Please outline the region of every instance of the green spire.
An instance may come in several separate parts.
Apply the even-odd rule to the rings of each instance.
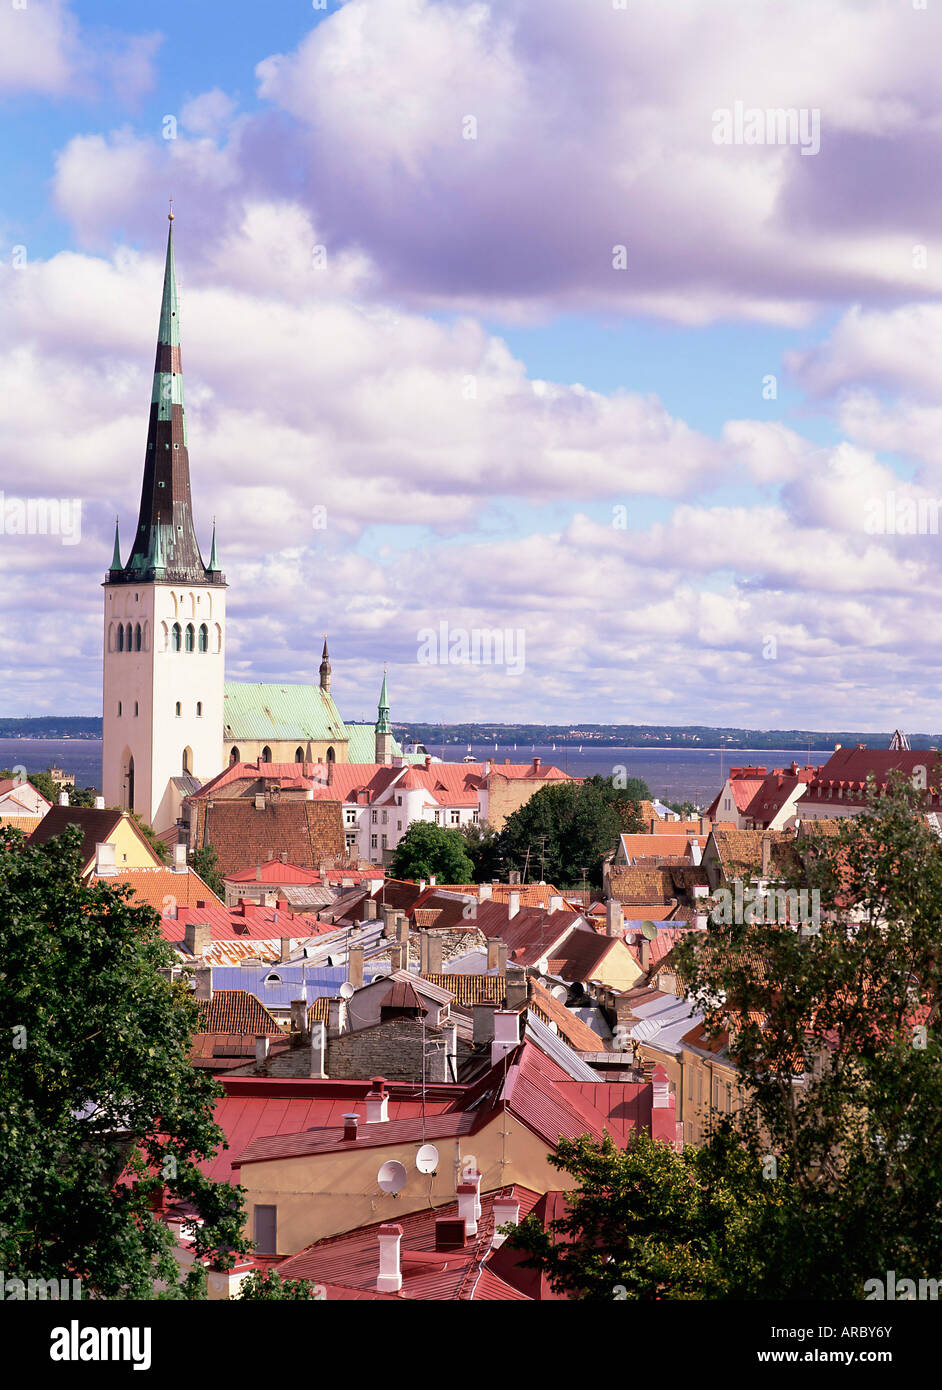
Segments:
[[[379,701],[378,718],[375,728],[375,733],[387,734],[392,733],[389,718],[389,705],[386,674],[385,669]]]
[[[216,528],[215,517],[213,520],[213,528],[211,548],[211,553],[208,568],[209,572],[219,571],[220,568],[217,557]]]
[[[116,516],[114,547],[112,560],[110,568],[113,571],[120,571],[122,567],[119,538],[119,526],[118,519]]]

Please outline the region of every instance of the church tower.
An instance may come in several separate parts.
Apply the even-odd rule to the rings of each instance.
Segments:
[[[319,670],[319,682],[321,690],[329,694],[330,688],[331,667],[330,665],[326,634],[325,636],[322,658]]]
[[[104,585],[103,788],[105,804],[134,810],[159,833],[174,826],[184,795],[222,770],[226,581],[218,566],[214,525],[209,565],[204,565],[194,530],[191,502],[171,208],[164,280],[139,517],[128,561],[122,563],[117,523],[113,558]]]
[[[385,671],[379,700],[378,717],[375,727],[375,763],[391,764],[393,756],[393,736],[389,718],[389,704]]]

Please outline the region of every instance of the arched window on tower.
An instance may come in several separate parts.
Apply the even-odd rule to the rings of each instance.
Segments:
[[[229,761],[230,765],[234,765],[240,762],[240,752],[239,747],[235,746],[231,749]]]
[[[304,754],[303,749],[299,746],[295,751],[294,759],[296,763],[304,763]]]
[[[134,636],[134,649],[139,652],[142,648],[142,629],[140,623],[137,623],[135,627]]]
[[[124,650],[124,629],[123,624],[119,623],[117,626],[116,650],[120,652]]]
[[[187,747],[183,750],[182,757],[182,771],[183,775],[190,775],[192,772],[193,757],[191,748]]]
[[[335,749],[331,746],[327,748],[326,757],[326,761],[329,763],[333,763],[336,758]]]
[[[261,758],[262,762],[271,763],[272,757],[271,749],[269,746],[265,746],[262,751]]]
[[[198,648],[199,652],[204,653],[208,651],[208,628],[206,624],[202,623],[199,628],[198,637]]]
[[[179,652],[181,649],[181,629],[180,624],[175,622],[171,631],[171,647],[174,652]]]
[[[127,764],[126,781],[126,803],[127,809],[133,811],[135,804],[135,780],[134,761],[133,756],[129,756]]]
[[[126,650],[130,652],[132,649],[132,626],[129,621],[126,626],[125,636]]]
[[[185,637],[185,651],[191,654],[194,650],[194,642],[195,634],[193,624],[188,624],[186,628]]]

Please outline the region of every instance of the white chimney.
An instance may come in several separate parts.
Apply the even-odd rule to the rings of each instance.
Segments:
[[[67,806],[70,804],[69,799],[69,795],[67,791],[60,791],[58,802],[59,806]]]
[[[464,1220],[466,1235],[475,1235],[477,1231],[477,1223],[481,1213],[481,1209],[479,1193],[482,1174],[478,1171],[463,1174],[463,1180],[457,1185],[456,1190],[458,1205],[458,1220]]]
[[[270,1049],[270,1038],[265,1035],[259,1035],[256,1039],[255,1056],[256,1062],[256,1066],[262,1066],[268,1058]]]
[[[508,918],[512,918],[516,916],[520,908],[520,895],[519,891],[511,891],[508,896]]]
[[[96,796],[94,799],[94,809],[99,810],[105,810],[105,800],[103,796]]]
[[[506,1010],[495,1010],[494,1015],[494,1036],[491,1047],[491,1061],[493,1066],[504,1056],[519,1044],[520,1039],[519,1034],[520,1016],[518,1012]]]
[[[424,892],[426,887],[426,881],[424,878],[419,880],[419,884],[420,892]]]
[[[506,1235],[499,1233],[499,1228],[506,1224],[519,1225],[520,1201],[512,1196],[495,1197],[493,1207],[494,1230],[493,1243],[499,1246],[506,1240]]]
[[[433,887],[436,886],[437,879],[436,875],[432,874],[429,878],[429,886]]]
[[[652,1079],[653,1093],[653,1109],[659,1109],[669,1108],[671,1101],[669,1080],[663,1068],[657,1068]]]
[[[698,840],[692,840],[690,844],[691,860],[694,865],[699,865],[702,860],[702,850]]]
[[[326,1078],[327,1031],[324,1022],[319,1020],[311,1023],[310,1062],[310,1077],[322,1079]]]
[[[548,912],[553,913],[557,911],[561,911],[563,906],[563,899],[561,895],[549,895]]]
[[[113,876],[117,873],[116,860],[116,846],[112,843],[98,843],[96,847],[96,875],[103,876]]]
[[[379,1272],[376,1284],[377,1292],[399,1293],[402,1287],[402,1278],[400,1266],[400,1254],[402,1227],[397,1224],[384,1224],[378,1230],[379,1254]]]
[[[172,868],[174,873],[187,873],[187,847],[185,843],[177,843],[172,846]]]
[[[372,1080],[373,1089],[365,1096],[366,1110],[366,1124],[383,1123],[388,1122],[388,1094],[385,1089],[385,1078],[375,1076]]]
[[[492,900],[492,883],[481,883],[478,888],[478,897],[479,901]]]

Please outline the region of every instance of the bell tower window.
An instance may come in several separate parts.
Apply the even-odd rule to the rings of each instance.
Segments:
[[[186,628],[185,637],[185,648],[186,652],[191,653],[194,651],[194,638],[195,636],[193,624],[188,624]]]
[[[181,628],[179,623],[174,622],[171,632],[171,647],[174,652],[179,652],[181,649]]]

